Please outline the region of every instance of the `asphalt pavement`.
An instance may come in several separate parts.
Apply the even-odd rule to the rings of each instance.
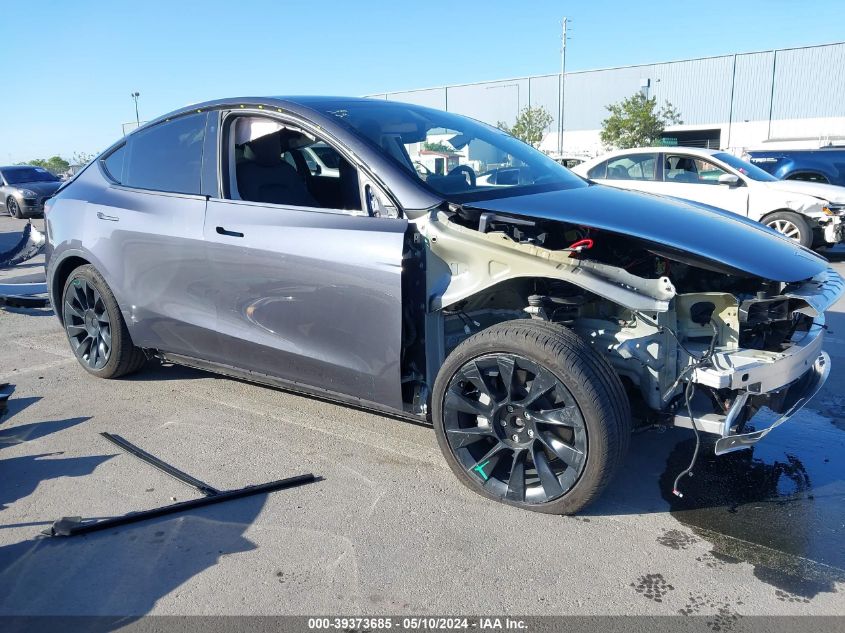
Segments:
[[[673,477],[687,465],[693,445],[690,430],[650,430],[635,434],[626,463],[602,498],[578,517],[549,516],[514,509],[482,499],[459,484],[445,464],[430,428],[189,369],[155,364],[126,380],[105,381],[92,378],[77,365],[58,322],[49,309],[0,309],[0,381],[15,385],[7,416],[0,427],[0,615],[285,614],[580,614],[707,615],[725,630],[742,615],[845,615],[845,302],[831,311],[825,348],[833,360],[831,376],[823,391],[794,419],[753,449],[718,458],[705,453],[681,500],[669,494]],[[117,449],[98,435],[102,431],[114,432],[217,488],[229,489],[312,471],[324,479],[316,483],[74,539],[42,538],[38,533],[63,516],[106,517],[197,497],[195,491]],[[0,216],[0,252],[11,245],[24,223]],[[38,260],[0,277],[39,272]],[[831,252],[834,267],[845,275],[845,253]]]

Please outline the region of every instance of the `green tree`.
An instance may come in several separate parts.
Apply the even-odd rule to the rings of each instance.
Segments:
[[[611,115],[602,122],[600,138],[604,145],[612,148],[625,149],[658,144],[667,125],[682,124],[681,116],[669,102],[665,101],[663,107],[658,109],[656,97],[646,98],[642,93],[638,92],[630,97],[614,104],[606,106]]]
[[[71,165],[79,165],[83,166],[86,165],[93,160],[96,156],[95,154],[86,152],[74,152],[70,161]]]
[[[442,142],[425,142],[423,145],[423,149],[429,151],[433,151],[445,153],[454,153],[455,150],[451,147]]]
[[[33,159],[24,164],[45,168],[56,175],[66,172],[70,166],[68,161],[57,155],[56,155],[48,159]]]
[[[553,119],[547,110],[541,106],[533,107],[528,106],[521,110],[513,126],[509,126],[504,122],[497,122],[498,128],[530,145],[537,147],[543,139],[544,132],[547,130]]]

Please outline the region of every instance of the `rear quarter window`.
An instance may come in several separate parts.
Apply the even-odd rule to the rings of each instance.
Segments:
[[[123,167],[124,163],[126,146],[123,145],[110,153],[106,158],[102,160],[102,165],[106,171],[106,175],[112,180],[121,185],[123,181]]]
[[[600,163],[589,170],[587,174],[588,178],[593,179],[602,179],[606,178],[607,168],[607,161],[603,161],[605,162]]]
[[[122,184],[133,187],[158,191],[191,194],[201,194],[201,179],[202,157],[207,113],[199,113],[180,117],[171,121],[160,123],[149,129],[138,132],[130,136],[127,143],[128,155],[124,163]]]

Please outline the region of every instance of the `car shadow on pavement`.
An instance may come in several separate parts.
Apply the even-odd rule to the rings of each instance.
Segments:
[[[0,459],[0,481],[4,482],[0,490],[0,511],[4,510],[11,504],[32,494],[42,481],[66,477],[82,477],[90,474],[100,465],[116,455],[55,458],[64,452],[55,452]]]
[[[0,427],[0,449],[41,438],[47,435],[67,429],[89,420],[90,417],[78,417],[61,420],[40,422],[8,427]],[[10,412],[22,400],[28,400],[26,397],[20,399],[10,400]],[[35,398],[30,400],[38,400]]]
[[[168,363],[163,363],[156,360],[150,360],[144,366],[142,370],[121,378],[122,381],[135,382],[148,382],[195,379],[204,378],[219,378],[220,376],[211,372],[180,365]]]
[[[12,398],[10,397],[6,404],[6,411],[0,415],[0,425],[12,417],[38,401],[41,400],[41,397],[32,397]],[[12,395],[14,392],[12,386]]]
[[[94,469],[112,456],[90,457],[73,457],[57,459],[52,458],[63,453],[63,451],[6,458],[0,457],[0,511],[4,510],[8,505],[33,493],[42,481],[62,477],[76,477],[90,474]],[[68,429],[87,421],[91,417],[78,417],[60,420],[39,422],[14,426],[0,426],[0,451],[39,439],[51,434]],[[8,404],[8,417],[13,416],[40,399],[37,397],[11,398]]]
[[[228,556],[257,549],[255,545],[243,535],[260,513],[267,499],[266,494],[252,497],[100,533],[76,537],[45,537],[0,547],[0,586],[5,588],[0,594],[0,615],[88,615],[139,616],[150,612],[159,600]],[[238,590],[221,576],[219,586],[223,592]],[[201,604],[184,604],[187,610],[200,611],[206,608]]]

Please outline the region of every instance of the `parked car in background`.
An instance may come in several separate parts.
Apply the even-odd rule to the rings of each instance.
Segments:
[[[119,140],[47,202],[46,273],[51,300],[78,363],[95,377],[116,378],[138,370],[153,357],[431,423],[445,459],[460,481],[482,496],[526,509],[552,513],[574,513],[599,496],[624,458],[632,428],[631,400],[643,411],[642,423],[657,422],[715,434],[717,455],[751,446],[791,416],[823,386],[831,367],[823,347],[824,313],[843,293],[843,281],[824,259],[758,224],[704,205],[592,185],[528,145],[488,125],[440,110],[374,99],[297,97],[217,100],[168,114]],[[418,169],[413,158],[436,142],[445,154],[466,160],[443,173]],[[338,176],[315,175],[307,166],[303,150],[317,146],[331,149]],[[481,183],[478,174],[493,165],[519,170],[512,185]],[[755,413],[766,405],[779,416],[769,427]],[[315,439],[314,451],[332,450]]]
[[[45,168],[25,165],[0,167],[0,196],[9,215],[16,218],[31,217],[37,217],[43,215],[44,201],[55,193],[62,183],[60,179]]]
[[[579,155],[564,154],[560,155],[552,154],[550,157],[561,165],[570,169],[588,160],[588,157]]]
[[[759,149],[747,150],[742,157],[779,179],[806,181],[836,185],[845,186],[845,147],[827,147],[816,149]]]
[[[779,180],[765,171],[729,153],[713,150],[683,147],[651,147],[616,151],[576,166],[574,172],[601,184],[690,200],[727,210],[770,227],[808,248],[818,248],[835,244],[843,240],[842,211],[845,207],[845,189],[817,183]]]

